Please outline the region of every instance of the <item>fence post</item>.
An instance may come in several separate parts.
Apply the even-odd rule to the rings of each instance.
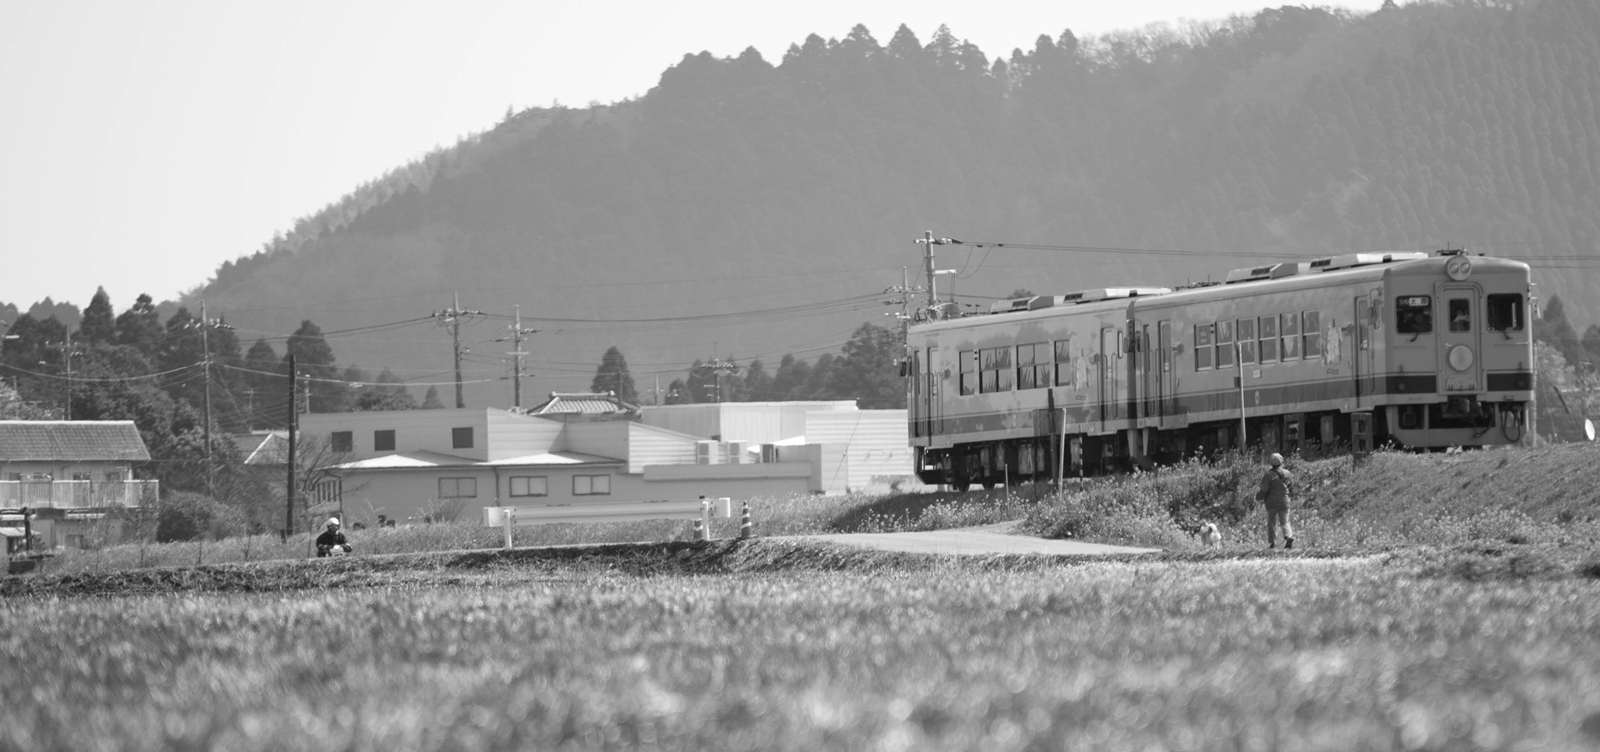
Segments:
[[[713,539],[710,526],[711,522],[711,501],[701,496],[701,518],[703,526],[702,529],[702,540],[709,541]]]
[[[510,507],[504,507],[501,512],[502,516],[502,524],[504,531],[504,545],[505,549],[511,549],[513,545],[514,508]]]

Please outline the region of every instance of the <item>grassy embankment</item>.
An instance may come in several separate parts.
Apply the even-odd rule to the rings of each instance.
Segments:
[[[1377,454],[1356,469],[1347,458],[1288,463],[1296,478],[1297,499],[1293,518],[1300,546],[1349,551],[1380,550],[1409,545],[1455,545],[1476,541],[1523,543],[1600,543],[1600,445],[1570,445],[1445,455]],[[1024,531],[1046,537],[1067,537],[1180,551],[1198,548],[1189,534],[1200,521],[1219,522],[1228,551],[1256,547],[1263,543],[1264,513],[1252,499],[1263,467],[1235,455],[1215,463],[1193,463],[1127,479],[1083,482],[1056,496],[1035,485],[988,492],[758,499],[751,505],[759,534],[768,536],[848,532],[883,532],[944,529],[1022,519]],[[137,568],[306,558],[311,552],[311,536],[298,536],[283,544],[273,535],[198,543],[117,546],[57,556],[45,569],[54,573],[109,571]],[[452,524],[351,531],[362,554],[390,554],[484,549],[501,546],[501,533],[466,520]],[[518,546],[684,540],[690,536],[688,522],[646,522],[608,525],[561,525],[517,529]],[[738,517],[714,520],[713,533],[721,539],[738,535]]]

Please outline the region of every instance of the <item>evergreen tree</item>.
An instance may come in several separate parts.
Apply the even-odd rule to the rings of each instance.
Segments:
[[[98,288],[89,305],[84,311],[83,318],[79,331],[79,339],[85,343],[94,344],[103,342],[109,343],[114,341],[116,332],[114,315],[109,296],[102,286]]]
[[[436,386],[430,385],[426,392],[422,403],[420,409],[443,409],[444,406],[440,399]]]
[[[855,399],[860,407],[866,409],[905,408],[905,389],[903,380],[899,378],[895,363],[902,350],[897,332],[868,323],[858,328],[843,348],[843,357],[836,361],[837,367],[830,381],[831,398]]]
[[[689,393],[688,385],[681,379],[674,379],[669,385],[664,400],[664,404],[671,405],[689,404],[694,402]]]
[[[151,361],[157,363],[160,359],[162,342],[165,332],[158,312],[150,295],[141,293],[132,307],[118,316],[115,322],[115,344],[134,347]]]
[[[605,353],[590,386],[591,391],[596,393],[613,392],[618,400],[631,404],[638,404],[639,402],[634,381],[630,373],[624,356],[616,346],[611,346]]]
[[[291,356],[295,358],[300,375],[309,378],[305,386],[310,396],[310,412],[342,412],[346,410],[349,399],[349,390],[343,382],[332,350],[324,338],[320,328],[308,318],[286,342],[285,365]]]
[[[1567,318],[1564,303],[1559,295],[1553,295],[1543,309],[1541,317],[1534,323],[1533,334],[1535,339],[1551,344],[1570,366],[1577,368],[1587,359],[1586,352],[1575,330]]]

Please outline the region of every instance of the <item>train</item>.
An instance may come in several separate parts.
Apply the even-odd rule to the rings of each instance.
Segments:
[[[1254,266],[1229,272],[1225,282],[1187,287],[1119,287],[1001,301],[979,315],[938,315],[951,306],[932,307],[907,326],[905,365],[910,442],[921,481],[956,488],[1133,471],[1233,447],[1287,453],[1317,447],[1442,449],[1518,444],[1527,436],[1534,390],[1530,267],[1518,261],[1454,251],[1351,254]]]

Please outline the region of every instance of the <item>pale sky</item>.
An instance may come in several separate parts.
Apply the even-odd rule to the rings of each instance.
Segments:
[[[1209,20],[1283,4],[1266,0],[1060,0],[1050,3],[925,0],[807,0],[783,4],[728,0],[549,2],[374,0],[278,0],[248,3],[225,0],[5,0],[0,7],[0,296],[24,309],[45,296],[86,306],[97,285],[105,285],[118,312],[144,291],[163,301],[204,282],[223,261],[255,252],[273,235],[366,182],[439,146],[494,125],[509,106],[582,105],[644,95],[683,54],[705,51],[724,58],[753,45],[773,64],[810,33],[839,38],[861,22],[884,44],[904,22],[925,42],[941,23],[994,58],[1070,27],[1078,37],[1162,21]],[[1373,11],[1383,0],[1338,0],[1327,5]]]

